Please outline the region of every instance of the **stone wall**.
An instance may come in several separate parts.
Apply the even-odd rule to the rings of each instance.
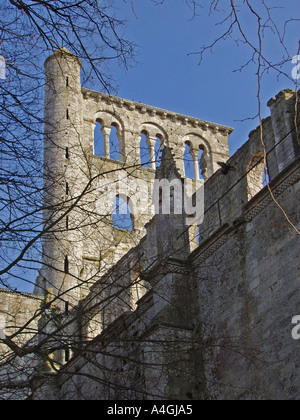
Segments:
[[[279,139],[274,135],[273,126],[282,126],[281,119],[292,122],[293,114],[284,112],[287,103],[291,107],[295,98],[295,93],[287,91],[281,93],[272,103],[273,108],[285,98],[284,109],[263,122],[264,150],[260,129],[252,132],[249,140],[228,162],[227,170],[218,170],[206,183],[205,219],[200,228],[201,237],[199,246],[193,253],[189,252],[189,240],[184,220],[175,215],[156,215],[147,227],[147,236],[138,247],[132,250],[99,282],[93,286],[91,296],[86,301],[86,308],[98,309],[93,318],[86,318],[86,325],[100,325],[97,336],[63,368],[55,383],[55,399],[194,399],[241,400],[248,399],[299,400],[298,343],[292,339],[292,318],[299,313],[299,253],[300,203],[300,163],[296,137],[292,128]],[[147,286],[144,295],[133,309],[130,303],[131,272],[135,268],[135,273]],[[270,185],[264,187],[261,159],[266,152],[270,174]],[[111,287],[120,288],[103,311],[103,289],[113,296]],[[169,232],[168,246],[161,255],[162,239],[158,232]],[[42,399],[45,394],[41,391],[35,394],[35,399]],[[156,248],[156,261],[150,254]],[[113,317],[104,317],[107,310]]]
[[[1,338],[5,338],[5,335],[10,336],[16,335],[13,339],[14,344],[21,349],[33,343],[39,330],[39,322],[42,299],[32,295],[11,292],[7,290],[0,290],[0,302]],[[0,343],[0,391],[1,399],[24,399],[32,394],[31,385],[31,379],[38,362],[34,355],[29,355],[25,357],[18,357],[14,350],[3,343]]]
[[[211,399],[299,399],[299,384],[300,378],[296,371],[299,361],[298,343],[291,338],[291,319],[299,312],[299,283],[300,279],[299,266],[299,236],[289,224],[279,207],[270,198],[269,193],[266,189],[247,206],[244,213],[245,218],[235,227],[226,225],[191,256],[195,267],[195,280],[197,285],[199,306],[196,331],[204,360],[204,371],[202,377],[206,387],[204,396]],[[300,225],[300,203],[299,160],[280,180],[280,185],[273,184],[274,191],[282,191],[275,196],[281,206],[288,211],[289,216],[298,229]]]
[[[146,105],[82,88],[80,79],[81,61],[62,47],[45,61],[46,82],[45,87],[44,221],[46,233],[43,237],[43,265],[34,292],[43,296],[49,288],[60,298],[62,309],[66,302],[74,306],[87,295],[88,289],[110,269],[131,247],[135,247],[146,233],[144,227],[153,217],[151,186],[160,159],[156,155],[156,142],[161,148],[168,146],[172,148],[181,175],[185,176],[184,160],[185,148],[189,146],[189,154],[194,170],[194,178],[199,179],[201,166],[203,178],[208,179],[218,168],[218,161],[224,162],[229,158],[228,137],[233,132],[231,128]],[[125,199],[129,206],[134,219],[133,233],[122,235],[114,229],[112,215],[115,196]],[[97,123],[101,124],[104,147],[104,156],[95,156],[95,130]],[[150,169],[142,165],[140,151],[142,135],[146,136]],[[112,159],[110,136],[112,129],[116,129],[119,153],[118,161]],[[199,163],[200,152],[202,157]]]
[[[22,348],[39,341],[48,334],[55,349],[46,362],[32,356],[18,358],[5,346],[1,346],[2,361],[13,360],[0,372],[7,380],[1,385],[4,398],[67,399],[300,399],[297,343],[291,336],[291,320],[299,311],[299,231],[300,199],[299,125],[295,127],[296,93],[287,89],[269,102],[271,113],[249,136],[249,141],[230,158],[228,152],[230,128],[82,88],[80,81],[81,61],[62,48],[46,60],[45,147],[45,230],[43,249],[43,265],[36,287],[37,296],[0,291],[0,316],[5,314],[8,335],[25,325],[18,343]],[[201,167],[205,178],[204,221],[198,226],[186,226],[186,214],[154,214],[151,199],[153,178],[184,181],[184,151],[188,145],[193,163],[196,187]],[[134,230],[116,229],[113,224],[112,212],[114,196],[127,197],[133,214]],[[94,156],[94,131],[97,122],[101,124],[104,141],[104,156]],[[120,157],[118,161],[111,159],[109,135],[113,127],[117,129]],[[141,166],[140,145],[142,135],[146,135],[151,168]],[[154,146],[158,139],[162,147],[161,167],[156,161]],[[123,181],[126,185],[126,193],[119,188]],[[201,149],[203,153],[199,166],[198,156]],[[62,365],[57,375],[54,370]],[[39,312],[44,301],[43,314]]]

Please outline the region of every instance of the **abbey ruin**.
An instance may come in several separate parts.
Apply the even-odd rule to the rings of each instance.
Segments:
[[[0,289],[0,314],[5,320],[5,335],[0,343],[1,359],[0,376],[7,379],[0,386],[1,399],[66,400],[109,400],[176,399],[187,400],[300,399],[299,342],[292,337],[292,318],[300,313],[299,231],[300,227],[300,200],[299,93],[290,90],[282,91],[269,102],[270,114],[257,129],[250,133],[248,141],[230,158],[228,143],[232,128],[86,89],[81,86],[81,61],[62,47],[48,58],[45,64],[44,218],[42,265],[33,295]],[[175,187],[169,190],[170,212],[155,211],[153,204],[153,182],[167,180],[171,186],[182,185],[182,197],[189,197],[194,204],[203,199],[203,211],[200,219],[187,210],[176,195]],[[187,176],[187,155],[193,171],[188,193],[183,189]],[[96,154],[95,133],[101,131],[102,152]],[[122,202],[130,214],[115,207]],[[116,225],[116,216],[124,216],[120,225]],[[113,132],[119,144],[111,142]]]

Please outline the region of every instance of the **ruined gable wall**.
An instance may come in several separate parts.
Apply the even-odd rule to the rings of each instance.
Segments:
[[[289,224],[280,209],[269,197],[269,193],[265,190],[249,204],[245,214],[247,219],[235,227],[223,227],[223,231],[215,234],[194,253],[193,257],[195,268],[194,278],[198,288],[199,313],[196,334],[204,359],[205,372],[202,379],[206,385],[206,396],[211,399],[299,399],[299,376],[296,372],[296,367],[299,363],[299,344],[291,338],[291,319],[299,313],[299,301],[300,297],[299,284],[300,279],[299,266],[299,236]],[[276,196],[281,206],[288,211],[289,216],[299,230],[300,224],[300,173],[299,160],[293,170],[277,190],[282,192]]]
[[[155,168],[160,164],[152,161],[150,170],[141,165],[140,148],[142,133],[146,133],[150,160],[156,160],[155,151],[155,145],[159,138],[162,147],[167,146],[172,148],[176,163],[181,172],[185,177],[184,160],[184,154],[187,141],[194,152],[196,175],[199,170],[198,156],[201,147],[205,150],[205,158],[207,162],[205,173],[206,179],[218,169],[217,161],[227,161],[229,156],[228,139],[232,129],[224,126],[215,124],[134,102],[85,89],[82,89],[83,105],[83,131],[82,135],[88,170],[88,178],[93,180],[90,191],[82,202],[81,207],[86,208],[86,212],[89,216],[89,223],[85,223],[84,233],[82,237],[83,247],[83,279],[94,277],[91,281],[86,283],[87,289],[111,267],[119,261],[132,247],[136,246],[146,233],[145,226],[154,216],[152,201],[153,181],[155,177]],[[118,193],[126,202],[128,198],[130,209],[133,215],[134,231],[129,232],[113,229],[113,222],[112,215],[114,198]],[[105,146],[105,157],[94,156],[94,137],[96,122],[101,123]],[[110,159],[110,135],[112,126],[116,127],[119,143],[120,161]],[[95,276],[89,275],[94,271]],[[87,294],[83,292],[82,297]]]
[[[68,373],[60,375],[59,382],[61,389],[60,399],[150,398],[155,394],[165,398],[177,396],[198,399],[299,399],[298,344],[291,336],[291,318],[298,314],[299,290],[299,237],[272,198],[267,187],[253,195],[249,195],[249,185],[259,179],[262,187],[262,172],[256,157],[263,151],[259,129],[250,134],[250,140],[228,161],[236,166],[236,170],[224,175],[221,170],[207,181],[206,218],[200,228],[212,226],[207,236],[203,235],[199,247],[179,270],[162,267],[166,274],[150,273],[152,288],[139,303],[136,313],[128,313],[125,305],[116,320],[91,345],[93,351],[86,353],[86,357],[79,357],[66,366]],[[268,148],[271,180],[270,187],[275,197],[299,230],[300,224],[300,180],[299,158],[290,147],[292,137],[284,135],[284,141],[275,143],[272,116],[263,122],[265,142]],[[191,325],[179,330],[170,325],[186,318],[188,313],[194,306],[196,312],[189,317]],[[130,252],[114,270],[124,269],[132,256]],[[168,297],[173,296],[178,285],[181,291],[175,305]],[[254,166],[259,170],[250,176],[249,165],[255,156]],[[189,303],[182,299],[184,290],[192,292]],[[221,207],[216,212],[213,205],[220,199]],[[176,306],[181,317],[176,318],[172,309]],[[177,371],[169,367],[175,359],[177,363]],[[277,144],[287,153],[276,153]],[[164,303],[163,288],[169,285]],[[169,344],[175,340],[177,344],[176,350]],[[187,348],[180,349],[182,342]],[[185,372],[185,377],[180,374],[181,370]],[[282,169],[278,175],[279,163]],[[74,376],[68,376],[73,370]]]
[[[295,372],[299,362],[298,343],[292,339],[292,318],[299,313],[300,291],[299,254],[300,248],[299,237],[300,217],[300,162],[293,123],[295,104],[295,92],[286,91],[280,93],[271,103],[271,117],[263,121],[263,137],[266,148],[272,196],[267,186],[263,187],[263,168],[258,159],[265,151],[262,145],[260,128],[250,133],[250,139],[228,162],[236,169],[225,175],[220,170],[206,183],[206,213],[204,222],[200,227],[201,240],[199,248],[192,254],[195,284],[198,290],[198,312],[195,338],[198,343],[204,368],[199,381],[205,385],[201,398],[230,400],[247,399],[299,399],[299,375]],[[281,126],[280,137],[275,132]],[[255,169],[251,170],[254,163]]]

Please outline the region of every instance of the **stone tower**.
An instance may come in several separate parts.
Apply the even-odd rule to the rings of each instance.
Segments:
[[[209,178],[219,169],[218,161],[226,162],[229,157],[228,138],[233,129],[227,127],[135,102],[82,88],[80,79],[81,63],[79,59],[63,47],[46,59],[44,173],[44,223],[46,234],[43,238],[43,264],[36,286],[36,294],[50,293],[57,297],[57,303],[74,305],[86,296],[92,284],[98,280],[132,248],[137,245],[146,233],[145,225],[154,217],[151,193],[152,182],[158,165],[156,152],[157,142],[162,149],[167,145],[172,151],[180,176],[185,178],[184,154],[188,147],[195,180],[202,183]],[[132,214],[133,228],[131,232],[116,228],[113,222],[114,197],[121,197],[128,205]],[[95,156],[95,127],[100,124],[103,137],[103,156]],[[112,129],[117,130],[119,158],[112,159],[110,138]],[[149,155],[149,166],[142,164],[141,148],[142,136],[145,137]],[[121,187],[121,181],[127,185]]]
[[[72,209],[81,193],[85,180],[80,171],[82,164],[81,160],[83,155],[81,147],[82,143],[82,100],[80,74],[81,66],[80,60],[62,47],[49,57],[45,63],[46,74],[45,93],[45,118],[44,153],[44,226],[47,232],[43,240],[43,266],[40,279],[43,292],[50,289],[55,296],[61,296],[61,301],[78,300],[76,296],[78,270],[76,266],[76,255],[80,255],[82,243],[81,230],[73,231],[68,228],[71,226],[75,227],[79,216],[78,212],[73,213]],[[65,296],[65,292],[74,287],[74,291],[69,292]],[[74,272],[74,277],[69,274]]]

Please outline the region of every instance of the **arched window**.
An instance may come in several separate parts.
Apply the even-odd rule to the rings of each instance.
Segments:
[[[142,136],[140,146],[140,152],[141,162],[142,166],[156,170],[154,168],[161,166],[161,152],[163,147],[164,141],[164,137],[158,133],[156,136],[150,135],[148,131],[142,130]]]
[[[96,156],[103,157],[120,161],[120,144],[119,135],[120,135],[118,126],[115,122],[110,125],[105,125],[101,120],[97,120],[94,135],[94,153]]]
[[[113,123],[111,126],[110,143],[110,158],[116,160],[120,161],[120,144],[118,136],[118,129],[117,125]]]
[[[134,230],[134,220],[133,215],[130,209],[130,201],[127,197],[123,197],[117,196],[115,198],[113,212],[113,228],[118,229],[132,231]]]
[[[141,165],[146,168],[150,168],[150,152],[149,147],[147,143],[147,132],[144,132],[143,130],[142,134],[140,146],[140,151]]]
[[[204,175],[205,171],[206,173],[207,165],[205,159],[205,150],[203,146],[200,146],[199,154],[198,157],[199,175],[199,179],[204,181],[205,180]]]
[[[155,151],[155,155],[156,167],[160,167],[161,165],[161,155],[163,144],[163,138],[161,136],[157,135],[156,137],[157,141],[156,139]]]
[[[263,189],[268,179],[265,170],[264,154],[261,152],[256,152],[252,157],[249,164],[248,169],[247,181],[248,187],[248,200],[251,200],[257,193]]]
[[[192,157],[190,153],[190,145],[187,141],[186,144],[184,155],[184,159],[185,175],[188,178],[194,178],[194,170],[193,161]]]
[[[186,145],[184,154],[185,176],[188,178],[193,178],[199,180],[206,180],[205,176],[207,169],[207,163],[206,158],[207,154],[204,146],[193,146],[190,142],[186,142]]]
[[[104,138],[102,131],[102,124],[100,121],[96,121],[96,126],[94,134],[94,155],[101,157],[105,157]]]

